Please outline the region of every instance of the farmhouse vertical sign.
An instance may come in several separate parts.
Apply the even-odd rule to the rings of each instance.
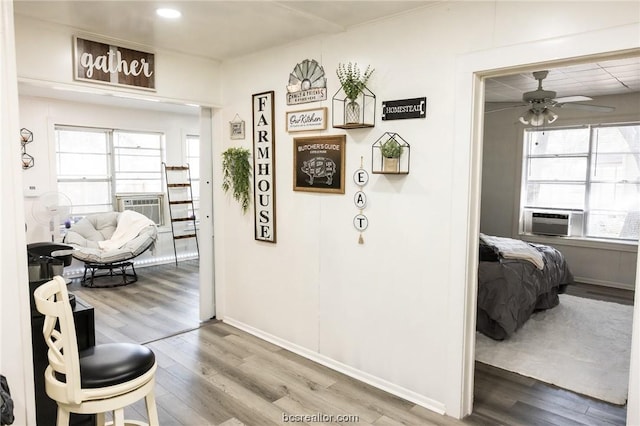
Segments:
[[[257,240],[275,243],[276,239],[275,158],[274,101],[274,91],[270,91],[253,95],[253,160],[255,219],[255,239]]]
[[[74,37],[74,76],[76,80],[80,80],[131,87],[149,90],[155,90],[155,61],[153,53],[134,50],[105,43]]]

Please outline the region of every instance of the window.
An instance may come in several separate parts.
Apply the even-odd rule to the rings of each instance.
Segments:
[[[640,125],[634,124],[619,125],[603,125],[574,128],[537,130],[525,129],[524,140],[523,193],[521,214],[524,232],[530,231],[527,219],[535,209],[572,212],[572,236],[621,240],[637,240],[639,236],[640,216]]]
[[[198,135],[187,135],[186,140],[186,161],[190,168],[191,181],[192,185],[192,193],[194,204],[194,211],[193,213],[198,220],[199,216],[200,194],[200,175],[199,171],[200,151],[200,139]]]
[[[161,165],[163,154],[162,149],[163,135],[159,133],[132,132],[119,130],[56,126],[55,131],[57,172],[58,176],[58,190],[69,196],[73,203],[73,214],[80,216],[92,213],[110,211],[114,210],[115,193],[162,193],[162,180]]]
[[[112,182],[111,178],[109,132],[105,130],[95,129],[84,129],[56,128],[55,133],[57,166],[58,174],[58,190],[70,197],[73,202],[73,215],[83,215],[94,212],[103,212],[112,210]]]
[[[116,193],[157,193],[162,192],[162,175],[161,166],[162,161],[161,140],[161,134],[156,134],[114,131],[113,135],[114,169]]]

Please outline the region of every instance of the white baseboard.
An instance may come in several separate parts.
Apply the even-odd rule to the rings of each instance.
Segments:
[[[435,412],[442,415],[446,413],[444,404],[426,397],[415,392],[392,383],[363,371],[359,370],[316,352],[280,338],[229,317],[226,317],[221,320],[230,325],[299,355],[358,380]]]
[[[575,276],[574,279],[577,282],[588,284],[596,285],[621,289],[626,290],[630,290],[632,291],[636,289],[634,284],[623,283],[594,279],[585,277],[581,277]]]

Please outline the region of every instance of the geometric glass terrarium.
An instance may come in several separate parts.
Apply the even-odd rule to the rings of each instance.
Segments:
[[[408,174],[410,161],[410,146],[399,134],[392,132],[386,132],[372,144],[372,172],[380,174]]]
[[[343,89],[341,88],[336,92],[332,99],[332,127],[337,128],[347,129],[375,127],[375,105],[376,97],[365,85],[356,99],[349,99]]]

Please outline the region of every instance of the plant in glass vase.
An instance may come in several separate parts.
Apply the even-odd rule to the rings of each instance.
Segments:
[[[346,65],[339,63],[336,72],[343,90],[348,101],[345,107],[345,124],[350,123],[360,123],[360,106],[357,102],[358,97],[363,91],[370,77],[374,70],[368,66],[363,74],[356,63],[353,64],[350,62]]]

